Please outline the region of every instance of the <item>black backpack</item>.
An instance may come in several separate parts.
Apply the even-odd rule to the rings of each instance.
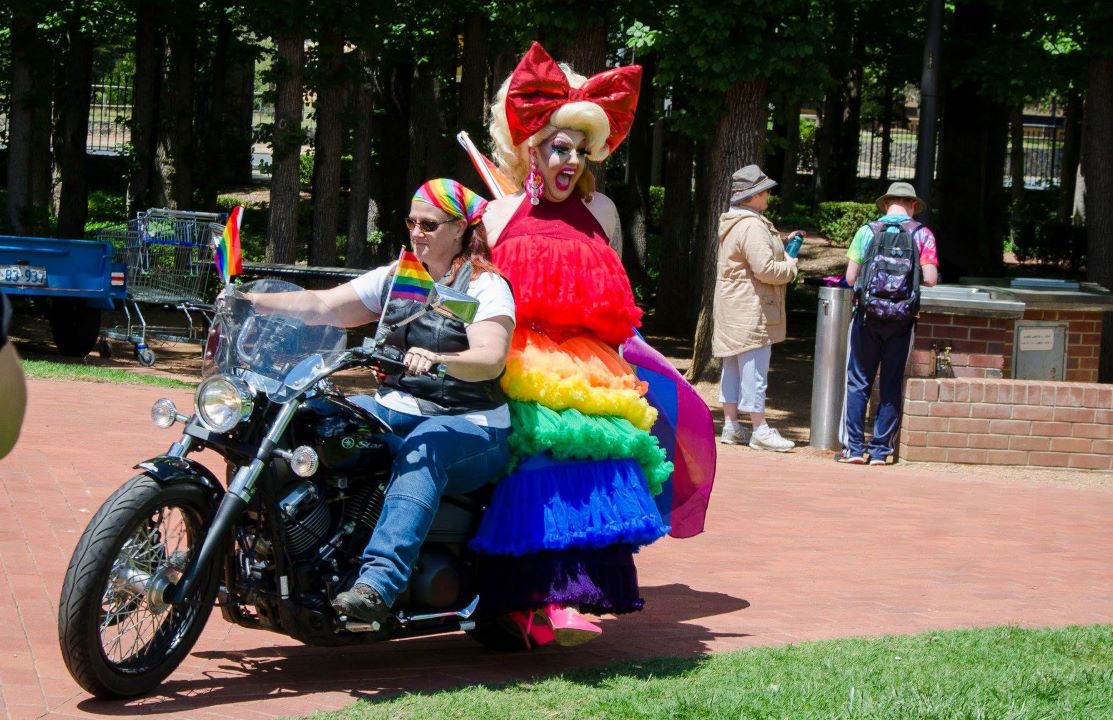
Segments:
[[[863,266],[854,287],[856,308],[864,319],[882,322],[894,322],[916,318],[919,309],[921,276],[918,248],[913,234],[922,226],[913,219],[902,222],[886,222],[876,221],[868,223],[874,234],[866,249]],[[889,228],[898,228],[894,233]]]

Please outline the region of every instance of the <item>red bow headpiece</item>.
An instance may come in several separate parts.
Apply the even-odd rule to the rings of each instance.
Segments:
[[[603,109],[609,121],[610,134],[605,141],[609,151],[613,151],[627,135],[632,124],[639,94],[642,70],[640,66],[632,65],[609,69],[590,78],[579,88],[571,88],[563,71],[539,43],[535,41],[512,73],[506,99],[506,111],[511,137],[516,146],[546,126],[553,113],[562,106],[573,102],[584,101],[594,103]]]

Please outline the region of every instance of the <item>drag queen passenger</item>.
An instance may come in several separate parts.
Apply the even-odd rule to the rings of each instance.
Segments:
[[[615,350],[639,326],[642,311],[636,306],[629,281],[614,248],[619,223],[613,202],[595,190],[587,160],[602,161],[620,144],[631,127],[642,70],[636,66],[614,68],[588,79],[555,62],[536,42],[499,91],[492,109],[492,151],[501,170],[523,190],[490,203],[484,218],[495,264],[512,285],[516,300],[516,327],[502,385],[511,401],[513,469],[498,485],[473,546],[481,555],[483,612],[508,613],[528,644],[576,644],[597,636],[602,630],[577,613],[626,613],[643,608],[632,553],[669,532],[653,500],[673,468],[649,431],[657,415],[644,398],[645,388]]]

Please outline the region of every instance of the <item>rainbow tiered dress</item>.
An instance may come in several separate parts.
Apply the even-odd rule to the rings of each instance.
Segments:
[[[510,400],[514,460],[509,475],[500,481],[471,547],[483,556],[480,573],[484,611],[494,613],[540,607],[553,602],[593,613],[621,613],[641,609],[633,552],[669,532],[653,499],[673,469],[650,429],[658,414],[644,398],[646,387],[614,349],[632,335],[641,318],[622,264],[596,220],[577,195],[561,203],[523,201],[507,225],[493,251],[494,262],[513,287],[516,303],[516,327],[502,385]]]

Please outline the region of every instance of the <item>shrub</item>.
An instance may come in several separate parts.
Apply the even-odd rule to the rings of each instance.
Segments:
[[[818,211],[818,232],[833,245],[839,247],[848,247],[853,239],[855,233],[863,225],[876,218],[877,212],[875,206],[871,204],[848,201],[841,202],[824,202],[819,204]]]
[[[1009,216],[1010,246],[1021,262],[1032,260],[1065,267],[1076,270],[1084,264],[1086,245],[1085,229],[1068,223],[1059,222],[1056,217],[1057,191],[1049,190],[1025,190],[1021,198],[1010,206]]]
[[[797,159],[798,167],[802,169],[814,170],[816,166],[816,139],[817,121],[808,118],[800,117],[799,141],[797,152]]]
[[[660,232],[662,226],[664,209],[663,206],[665,189],[661,186],[651,186],[649,189],[649,228],[651,232]]]

